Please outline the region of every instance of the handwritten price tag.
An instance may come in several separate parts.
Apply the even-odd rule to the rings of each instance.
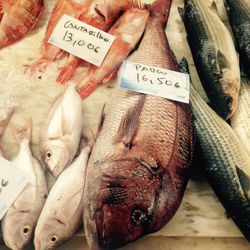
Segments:
[[[16,199],[27,183],[28,182],[28,178],[27,173],[26,173],[17,167],[11,162],[8,161],[1,157],[0,158],[0,221],[9,208]]]
[[[119,87],[131,90],[136,92],[148,94],[157,96],[185,103],[189,103],[189,94],[190,82],[189,75],[165,69],[132,62],[124,60],[120,73],[119,80]]]
[[[67,15],[63,15],[54,30],[50,37],[48,42],[62,49],[95,65],[100,66],[112,44],[115,38],[115,37],[105,32],[87,24],[80,21]]]

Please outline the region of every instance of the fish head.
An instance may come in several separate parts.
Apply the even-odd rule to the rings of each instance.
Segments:
[[[46,166],[53,175],[53,176],[57,178],[66,166],[70,161],[70,154],[69,149],[64,141],[60,140],[49,140],[44,143],[41,148],[41,154],[44,162]]]
[[[65,223],[62,219],[54,217],[46,218],[46,222],[37,225],[35,232],[34,242],[35,248],[37,250],[54,249],[60,245],[68,239],[70,234],[72,234],[71,229],[68,224]]]
[[[220,86],[222,86],[223,96],[222,95],[223,100],[222,101],[224,104],[224,109],[223,107],[221,108],[222,112],[222,116],[226,119],[228,119],[233,115],[237,108],[238,104],[238,98],[240,87],[240,78],[238,78],[232,75],[232,71],[224,69],[222,73],[222,77],[220,79]]]
[[[10,249],[14,249],[19,250],[24,248],[31,240],[32,239],[36,223],[37,216],[35,216],[30,212],[32,211],[17,211],[15,210],[12,214],[8,214],[8,218],[7,220],[3,219],[2,226],[3,235],[5,243]]]
[[[87,199],[88,203],[84,208],[84,227],[86,236],[90,249],[111,249],[120,247],[141,237],[149,233],[159,230],[172,217],[178,206],[178,200],[175,195],[174,185],[171,182],[170,176],[161,165],[149,157],[147,160],[135,157],[126,159],[122,158],[113,160],[108,163],[104,163],[103,166],[98,166],[106,170],[102,175],[91,181],[91,185],[86,185],[85,194],[85,205]],[[96,188],[96,183],[100,183],[98,188]]]

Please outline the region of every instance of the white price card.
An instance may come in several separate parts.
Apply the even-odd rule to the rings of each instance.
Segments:
[[[161,68],[146,65],[132,62],[125,60],[124,61],[121,68],[119,74],[119,87],[141,93],[153,95],[185,103],[189,103],[190,81],[189,74],[182,73]]]
[[[12,162],[8,161],[1,157],[0,158],[0,221],[9,208],[16,199],[27,183],[28,181],[28,177],[27,173],[23,171],[19,168],[15,166]]]
[[[112,44],[115,38],[115,37],[101,30],[87,24],[78,20],[67,15],[63,15],[51,35],[48,42],[62,49],[95,65],[100,66]]]

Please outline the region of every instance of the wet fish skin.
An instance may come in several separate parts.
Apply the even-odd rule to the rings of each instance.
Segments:
[[[188,105],[153,96],[134,93],[116,88],[105,106],[100,124],[100,130],[88,163],[84,193],[84,227],[86,236],[90,249],[113,249],[133,241],[147,234],[157,231],[170,220],[180,204],[188,178],[188,168],[191,162],[192,148],[192,136],[191,113]],[[133,62],[142,62],[150,65],[177,70],[178,66],[170,50],[164,31],[170,7],[172,1],[160,1],[154,7],[158,13],[163,10],[163,14],[155,17],[155,12],[151,11],[151,16],[148,21],[142,41],[138,49],[130,58]]]
[[[231,126],[239,137],[244,146],[250,156],[250,129],[249,125],[250,123],[250,81],[246,74],[247,73],[242,72],[241,77],[241,86],[239,98],[239,103],[238,108],[230,120],[231,122]]]
[[[82,99],[87,98],[99,85],[108,81],[114,77],[116,73],[123,61],[135,47],[142,35],[145,28],[146,22],[149,14],[148,11],[134,8],[131,8],[125,12],[122,17],[119,18],[109,31],[111,35],[115,36],[115,40],[112,45],[105,58],[101,66],[99,67],[93,65],[89,65],[86,71],[86,74],[82,76],[83,80],[77,87],[78,92]]]
[[[15,128],[14,131],[15,136],[20,146],[19,152],[13,162],[16,166],[26,172],[30,178],[28,183],[11,207],[8,210],[2,220],[2,231],[5,245],[14,250],[19,250],[24,248],[30,241],[32,239],[36,224],[46,199],[48,193],[46,183],[45,175],[41,166],[37,159],[33,156],[30,148],[31,134],[31,121],[22,128]]]
[[[57,24],[63,15],[66,14],[72,17],[77,18],[82,14],[82,12],[86,11],[87,7],[89,6],[90,0],[57,0],[54,6],[50,16],[42,46],[42,56],[28,67],[26,70],[26,74],[32,75],[36,72],[41,72],[43,73],[46,69],[49,63],[61,57],[64,53],[64,51],[57,47],[47,42],[51,35]]]
[[[234,221],[246,238],[250,241],[250,204],[249,200],[250,196],[250,191],[249,187],[250,181],[250,171],[249,167],[250,161],[250,157],[231,127],[220,117],[205,103],[192,86],[191,85],[190,100],[191,104],[195,136],[201,157],[203,159],[202,166],[213,189],[229,215]]]
[[[216,13],[209,8],[204,0],[185,0],[183,18],[187,34],[187,39],[193,55],[194,62],[203,86],[208,96],[212,107],[219,115],[225,119],[227,119],[231,117],[237,108],[238,102],[238,97],[240,86],[240,75],[239,62],[232,38],[229,32]]]
[[[80,154],[74,161],[58,178],[51,190],[47,199],[44,207],[40,216],[36,227],[34,241],[35,249],[38,250],[54,249],[73,236],[79,228],[82,223],[83,203],[82,201],[83,197],[83,192],[87,162],[90,151],[90,147],[88,146],[82,149]]]
[[[6,47],[22,39],[36,24],[39,20],[44,8],[44,0],[9,0],[7,1],[1,1],[0,4],[0,48]]]
[[[250,68],[250,14],[250,1],[246,0],[240,0],[236,1],[232,0],[224,0],[225,5],[229,19],[234,35],[236,39],[237,46],[241,57],[245,64],[248,69]],[[248,73],[249,78],[250,76],[249,70],[245,72]]]
[[[65,167],[69,166],[73,159],[77,151],[79,144],[81,136],[83,124],[83,109],[82,102],[80,97],[76,91],[74,84],[69,84],[65,89],[63,93],[58,96],[51,108],[47,118],[42,126],[40,134],[40,139],[39,143],[41,155],[47,169],[56,177],[58,177]]]

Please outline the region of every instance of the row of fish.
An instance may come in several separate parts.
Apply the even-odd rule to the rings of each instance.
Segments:
[[[41,130],[40,143],[41,154],[45,165],[58,179],[50,192],[46,202],[47,190],[41,165],[32,156],[29,146],[31,131],[31,122],[24,129],[16,128],[14,134],[20,145],[19,155],[14,160],[17,166],[27,165],[24,170],[30,173],[30,182],[7,213],[2,223],[3,234],[6,245],[13,249],[20,249],[35,235],[34,241],[36,249],[49,249],[54,248],[72,236],[80,226],[84,214],[84,228],[90,249],[106,249],[115,248],[137,239],[146,234],[157,231],[171,219],[180,204],[188,178],[188,172],[192,157],[193,144],[191,110],[189,105],[153,96],[135,93],[119,89],[115,89],[107,101],[102,113],[98,132],[92,152],[83,138],[81,142],[83,115],[82,102],[74,84],[68,84],[63,93],[55,101]],[[198,95],[192,87],[190,98],[194,129],[201,155],[205,158],[203,165],[212,186],[225,208],[247,239],[250,240],[249,168],[250,158],[249,151],[249,140],[245,140],[244,146],[230,126],[213,111]],[[220,92],[229,81],[224,80],[230,78],[238,87],[240,80],[232,72],[235,65],[237,76],[239,64],[230,35],[221,24],[216,14],[208,8],[203,0],[197,1],[185,1],[185,20],[195,25],[200,24],[200,31],[191,36],[189,40],[199,39],[196,45],[197,58],[201,57],[207,76],[206,80],[216,86],[220,83]],[[179,71],[179,67],[164,33],[172,0],[158,0],[149,7],[150,14],[145,10],[131,9],[126,11],[120,19],[132,26],[139,23],[135,30],[140,30],[136,39],[140,38],[146,24],[143,38],[138,48],[128,59],[132,61]],[[242,138],[243,131],[249,137],[248,127],[240,125],[239,121],[248,117],[249,108],[249,86],[242,83],[238,110],[232,109],[234,101],[223,91],[223,100],[230,103],[230,109],[217,108],[226,119],[234,113],[231,125],[237,129]],[[101,81],[114,73],[109,60],[100,72]],[[225,42],[231,49],[225,50],[221,45],[220,38],[211,33],[216,29],[224,35]],[[118,45],[112,59],[122,53]],[[136,13],[132,23],[130,19],[125,18]],[[210,36],[214,39],[212,44],[205,38]],[[204,25],[206,18],[210,20],[210,26]],[[213,78],[212,71],[222,73]],[[79,156],[73,161],[80,144]],[[188,32],[190,24],[184,23]],[[120,21],[113,28],[121,27]],[[97,85],[97,81],[85,80]],[[117,71],[120,62],[114,65]],[[183,60],[181,64],[186,68],[186,64]]]

